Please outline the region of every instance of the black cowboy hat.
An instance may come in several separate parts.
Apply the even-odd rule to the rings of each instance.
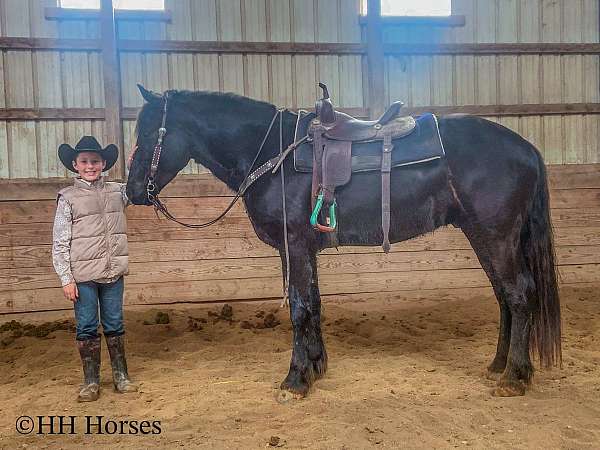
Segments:
[[[66,168],[73,172],[77,173],[72,163],[80,152],[97,152],[107,164],[103,171],[107,171],[114,165],[118,158],[118,149],[116,145],[110,143],[107,147],[103,148],[93,136],[83,136],[74,148],[65,143],[60,145],[58,149],[58,155],[60,160]]]

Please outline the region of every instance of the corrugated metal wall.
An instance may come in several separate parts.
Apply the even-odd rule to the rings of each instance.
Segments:
[[[569,55],[461,56],[386,56],[386,99],[390,102],[401,98],[408,106],[600,102],[598,55]],[[359,55],[275,55],[152,53],[123,52],[120,57],[123,107],[137,107],[143,104],[134,83],[141,82],[153,90],[176,88],[230,91],[289,107],[310,107],[317,95],[316,83],[320,80],[328,84],[337,104],[343,107],[364,107],[363,58]],[[165,0],[166,8],[173,13],[172,23],[119,21],[118,36],[125,39],[309,42],[361,42],[361,31],[358,22],[359,0]],[[386,42],[423,43],[599,42],[598,0],[453,0],[453,13],[466,15],[466,26],[460,27],[405,26],[385,29]],[[9,108],[54,107],[104,107],[100,53],[91,51],[4,51],[0,62],[0,106]],[[103,134],[103,121],[26,121],[0,122],[0,178],[47,178],[67,175],[54,156],[57,145],[64,141],[73,142],[84,133]],[[493,118],[527,137],[542,150],[549,164],[600,162],[600,115],[538,116]],[[53,0],[1,0],[0,5],[1,36],[27,37],[99,38],[98,22],[94,20],[45,20],[44,7],[57,5]],[[125,144],[130,144],[134,122],[124,121]],[[192,164],[185,172],[194,173],[203,170]]]
[[[388,100],[402,99],[408,106],[570,103],[596,103],[600,101],[599,56],[595,55],[567,55],[477,56],[387,56],[386,61],[386,94]],[[595,0],[452,0],[453,14],[463,14],[467,18],[465,27],[450,28],[417,26],[388,29],[385,34],[386,42],[424,43],[599,43],[599,2]],[[600,163],[600,115],[550,115],[518,117],[490,117],[526,137],[542,151],[548,164]]]

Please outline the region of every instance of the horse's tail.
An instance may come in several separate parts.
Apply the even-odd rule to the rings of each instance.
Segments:
[[[536,152],[539,168],[539,175],[535,194],[521,238],[526,260],[535,282],[535,305],[532,314],[532,329],[530,337],[530,349],[538,353],[541,365],[545,367],[550,367],[557,364],[562,366],[560,302],[559,298],[553,241],[553,234],[550,216],[548,184],[545,166],[541,156]]]

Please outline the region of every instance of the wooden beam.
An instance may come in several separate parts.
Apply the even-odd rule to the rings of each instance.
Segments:
[[[59,7],[47,7],[45,10],[45,18],[49,20],[99,20],[101,15],[100,10],[90,9],[61,8]],[[164,10],[129,10],[121,9],[115,11],[114,15],[116,20],[129,21],[154,21],[171,22],[172,18],[172,11]]]
[[[481,116],[530,116],[553,115],[569,115],[592,114],[600,114],[600,103],[561,103],[557,104],[528,104],[506,105],[474,105],[452,106],[435,106],[413,107],[406,107],[401,110],[406,114],[415,115],[422,114],[426,112],[431,112],[439,115],[454,114],[467,114]]]
[[[96,39],[66,39],[44,38],[1,37],[0,38],[0,49],[5,50],[50,50],[73,51],[100,51],[101,47],[100,40]]]
[[[425,25],[430,26],[457,27],[465,26],[466,20],[464,15],[453,15],[449,16],[381,16],[381,26],[385,27],[406,26],[421,26]],[[361,16],[359,20],[360,25],[366,26],[368,23],[368,17]]]
[[[197,53],[247,53],[270,54],[320,54],[329,55],[352,54],[364,54],[366,50],[365,44],[323,43],[301,43],[279,42],[241,42],[209,41],[176,41],[154,40],[118,40],[119,51],[134,52],[174,52]]]
[[[123,178],[125,171],[125,163],[121,113],[121,92],[119,59],[117,51],[116,28],[112,0],[101,0],[100,19],[100,24],[102,47],[103,79],[104,86],[105,108],[105,129],[106,133],[103,144],[105,146],[111,143],[116,145],[119,149],[120,157],[118,163],[109,171],[109,176],[117,178]]]
[[[106,117],[104,108],[8,108],[6,109],[0,109],[0,120],[102,120]]]
[[[324,55],[367,54],[367,45],[358,43],[317,43],[206,41],[184,41],[138,40],[125,39],[116,41],[119,52],[152,52],[219,53],[290,54]],[[385,55],[518,55],[527,54],[560,55],[568,54],[577,55],[600,55],[600,43],[596,43],[496,44],[426,44],[396,43],[382,45]],[[0,50],[20,50],[101,51],[101,39],[67,39],[45,38],[0,37]]]
[[[430,112],[440,115],[458,113],[482,116],[532,116],[555,115],[591,115],[600,114],[600,103],[560,103],[558,104],[532,104],[510,105],[474,105],[406,107],[402,109],[403,113],[415,115]],[[29,120],[105,120],[105,108],[8,108],[0,110],[0,120],[18,121]],[[339,110],[355,117],[362,118],[369,118],[369,108],[340,108]],[[121,110],[121,120],[136,120],[140,108],[126,107]],[[314,107],[305,107],[299,109],[312,110]]]
[[[464,55],[514,55],[533,54],[537,55],[544,54],[552,55],[573,54],[600,54],[600,44],[596,43],[578,44],[563,44],[559,43],[553,44],[539,44],[535,43],[529,44],[422,44],[397,43],[393,44],[384,44],[384,53],[390,55]]]
[[[385,111],[384,72],[384,57],[381,15],[381,0],[371,0],[368,2],[367,29],[366,35],[367,41],[368,83],[369,88],[368,103],[372,119],[378,117]]]

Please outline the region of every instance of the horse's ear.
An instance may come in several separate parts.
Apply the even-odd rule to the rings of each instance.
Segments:
[[[143,98],[149,103],[154,101],[159,100],[163,97],[162,96],[152,91],[148,90],[141,85],[142,84],[137,84],[137,86]]]

